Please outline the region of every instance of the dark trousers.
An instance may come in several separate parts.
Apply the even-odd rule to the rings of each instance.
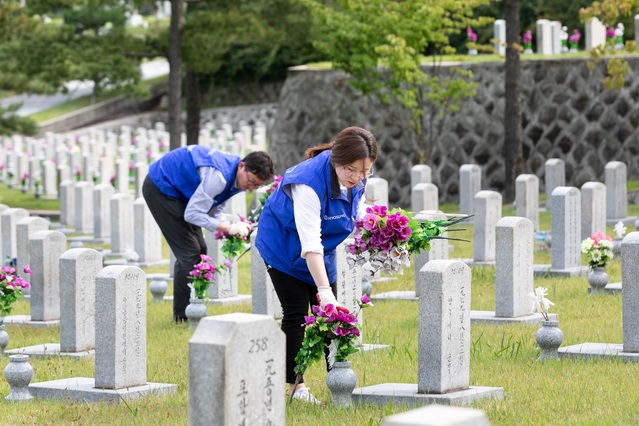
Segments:
[[[304,282],[283,272],[267,266],[274,288],[282,306],[283,316],[281,329],[285,333],[286,339],[286,382],[290,384],[295,383],[296,376],[294,369],[296,365],[295,358],[301,347],[303,341],[305,328],[301,325],[305,323],[304,316],[309,315],[309,306],[318,305],[317,296],[317,287]],[[335,293],[335,283],[331,283],[332,292]],[[303,382],[303,378],[299,382]]]
[[[146,203],[173,253],[176,258],[173,283],[174,288],[173,309],[173,315],[176,320],[185,319],[185,310],[190,300],[189,273],[193,269],[194,265],[200,262],[200,254],[207,254],[207,248],[201,228],[185,221],[184,216],[186,205],[182,200],[167,196],[161,192],[147,175],[143,184],[142,191]]]

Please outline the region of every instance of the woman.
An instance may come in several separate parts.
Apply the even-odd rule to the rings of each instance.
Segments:
[[[324,306],[328,304],[339,306],[335,298],[336,267],[335,250],[352,232],[360,203],[363,197],[366,180],[377,157],[377,143],[370,131],[357,127],[349,127],[340,132],[334,141],[306,150],[307,160],[287,170],[275,193],[268,198],[258,224],[258,232],[255,245],[265,262],[283,310],[282,329],[287,337],[286,358],[286,379],[294,398],[313,403],[318,403],[302,381],[295,386],[295,357],[302,344],[304,333],[304,316],[308,314],[309,304]]]

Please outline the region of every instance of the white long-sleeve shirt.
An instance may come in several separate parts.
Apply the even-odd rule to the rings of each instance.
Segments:
[[[306,259],[306,253],[310,252],[323,254],[323,247],[321,237],[321,206],[319,198],[314,190],[309,186],[302,184],[292,184],[290,189],[294,207],[294,217],[302,248],[301,257]],[[358,205],[357,214],[357,218],[363,217],[366,206],[364,203],[365,197],[362,197]],[[346,191],[346,187],[341,187],[343,193]]]
[[[227,183],[226,179],[220,171],[212,167],[198,167],[197,170],[201,181],[187,205],[184,214],[184,219],[190,223],[204,228],[210,231],[215,232],[220,222],[226,222],[223,212],[226,202],[221,203],[211,209],[214,202],[214,198],[223,191]]]

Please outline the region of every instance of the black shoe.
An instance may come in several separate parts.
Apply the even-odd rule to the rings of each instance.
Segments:
[[[188,318],[184,316],[175,316],[174,319],[175,323],[179,324],[180,323],[188,322]]]

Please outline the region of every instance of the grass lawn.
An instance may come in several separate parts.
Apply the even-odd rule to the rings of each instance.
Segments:
[[[539,354],[534,338],[538,325],[473,325],[471,329],[470,386],[502,386],[506,394],[503,400],[478,402],[473,406],[485,411],[493,425],[537,425],[542,424],[605,425],[636,424],[639,395],[631,390],[639,387],[639,364],[626,363],[611,359],[575,360],[566,359],[542,363],[536,361]],[[39,402],[23,404],[4,404],[0,424],[47,424],[66,425],[89,424],[114,425],[186,425],[188,409],[188,341],[192,334],[187,325],[176,325],[171,322],[171,303],[154,304],[149,292],[147,299],[147,381],[178,384],[176,395],[145,398],[121,405]],[[413,301],[377,301],[375,307],[365,310],[363,333],[365,343],[389,345],[389,349],[355,354],[352,359],[359,386],[393,382],[417,383],[418,303]],[[556,303],[550,312],[559,314],[559,325],[565,334],[564,346],[586,342],[622,343],[621,295],[588,295],[586,277],[575,278],[535,278],[535,285],[548,287],[550,300]],[[286,425],[380,425],[384,416],[408,410],[404,405],[360,406],[349,409],[338,409],[332,406],[314,407],[295,402],[286,406]],[[74,377],[94,377],[94,361],[49,358],[29,360],[35,370],[34,382]],[[494,310],[494,267],[472,269],[471,310]],[[59,327],[32,329],[14,326],[7,328],[11,339],[8,349],[41,343],[59,341]],[[319,399],[330,403],[330,395],[324,383],[325,373],[323,363],[313,365],[306,376],[308,385]],[[374,293],[414,289],[414,271],[410,268],[395,280],[374,285]],[[241,294],[250,294],[250,259],[248,254],[239,261],[239,288]],[[209,315],[217,315],[232,312],[251,312],[250,302],[224,307],[209,305]],[[472,243],[455,241],[451,257],[462,258],[472,257]],[[621,280],[620,260],[616,259],[607,269],[612,283]],[[535,263],[550,263],[548,250],[535,250]],[[15,305],[14,314],[29,314],[29,302],[21,301]],[[540,228],[546,230],[550,228],[550,214],[542,211]],[[466,230],[455,236],[472,240],[472,226],[465,226]],[[8,394],[8,384],[0,379],[0,397]],[[445,211],[456,212],[459,206],[446,204]],[[639,206],[630,206],[630,215],[639,215]],[[7,365],[9,359],[1,357],[0,370]],[[504,206],[504,215],[512,214],[512,206]],[[167,269],[156,267],[145,272],[159,272]],[[169,255],[165,244],[164,255]]]

